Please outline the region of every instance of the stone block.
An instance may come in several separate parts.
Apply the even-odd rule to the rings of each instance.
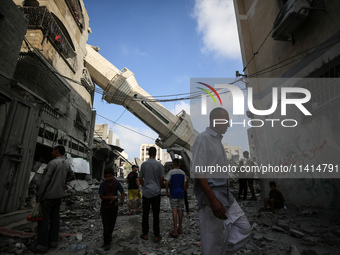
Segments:
[[[300,238],[304,237],[304,234],[301,232],[293,229],[289,229],[289,233],[294,236],[298,238]]]
[[[301,255],[301,254],[295,245],[292,245],[290,248],[290,255]]]
[[[285,233],[286,231],[284,229],[277,226],[273,226],[272,229],[274,231]]]

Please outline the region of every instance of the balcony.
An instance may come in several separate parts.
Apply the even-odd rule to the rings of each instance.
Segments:
[[[59,53],[73,71],[75,71],[76,67],[76,56],[75,49],[72,42],[71,38],[66,29],[62,23],[54,14],[49,12],[47,8],[43,6],[37,7],[20,7],[21,10],[26,16],[29,21],[29,26],[34,28],[38,28],[42,30],[44,36],[43,40],[48,39],[54,47]]]
[[[83,30],[84,26],[84,18],[82,10],[78,0],[65,0],[66,3],[76,23],[80,30],[81,31]]]

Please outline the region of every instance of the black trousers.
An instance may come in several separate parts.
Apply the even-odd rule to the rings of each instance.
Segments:
[[[43,220],[38,222],[37,230],[38,234],[38,248],[42,250],[48,250],[49,245],[57,245],[59,236],[60,218],[59,211],[60,213],[60,207],[62,199],[58,198],[59,199],[48,199],[41,201],[41,204],[43,212]]]
[[[102,221],[103,227],[103,232],[104,244],[110,244],[112,241],[112,235],[116,221],[118,212],[118,206],[117,206],[113,208],[101,208],[100,212],[101,214]]]
[[[243,193],[243,198],[246,199],[247,197],[247,188],[248,190],[247,183],[247,179],[245,178],[240,178],[239,181],[239,192],[238,197],[240,198],[242,195]]]
[[[160,211],[160,207],[161,195],[160,195],[150,198],[143,196],[143,208],[142,227],[142,231],[144,235],[147,235],[149,231],[149,216],[150,206],[151,204],[153,215],[153,230],[155,237],[160,236],[159,217]]]

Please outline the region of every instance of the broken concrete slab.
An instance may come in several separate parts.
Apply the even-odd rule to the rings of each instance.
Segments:
[[[301,254],[295,245],[292,245],[290,248],[290,255],[301,255]]]
[[[69,186],[76,191],[85,191],[85,190],[89,189],[89,185],[87,181],[86,180],[82,180],[76,179],[77,180],[73,180],[67,185]]]
[[[286,219],[288,220],[284,220],[280,219],[277,221],[277,226],[278,226],[286,230],[287,231],[289,230],[290,220]]]
[[[272,229],[274,231],[281,232],[285,233],[286,231],[284,229],[277,226],[273,226]]]
[[[289,233],[294,236],[298,238],[300,238],[304,237],[304,234],[301,232],[294,229],[289,229]]]

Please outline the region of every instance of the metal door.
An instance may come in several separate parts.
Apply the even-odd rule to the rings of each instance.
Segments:
[[[12,100],[11,103],[0,139],[0,213],[8,213],[20,209],[24,204],[26,197],[29,183],[29,179],[32,166],[38,131],[38,127],[37,123],[38,117],[31,106],[17,100]]]

